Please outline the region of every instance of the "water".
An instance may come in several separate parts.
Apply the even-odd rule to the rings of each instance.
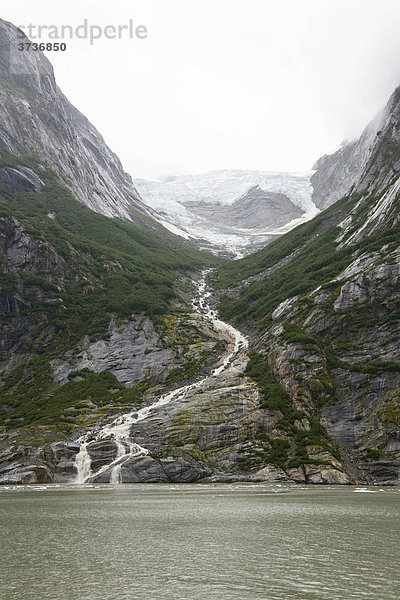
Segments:
[[[80,486],[34,486],[0,488],[0,537],[2,544],[0,579],[0,600],[290,600],[398,600],[400,593],[399,507],[400,492],[398,488],[375,489],[344,487],[299,487],[264,485],[90,485]]]
[[[204,269],[201,277],[196,283],[196,293],[192,305],[193,310],[211,323],[215,329],[221,333],[229,343],[225,355],[222,359],[221,364],[213,369],[210,374],[198,381],[164,394],[151,405],[142,408],[137,411],[120,415],[111,422],[98,429],[90,430],[77,440],[80,444],[80,449],[76,457],[75,464],[77,473],[74,483],[82,483],[93,480],[94,477],[109,471],[110,483],[121,483],[121,465],[133,457],[145,456],[149,453],[148,449],[138,444],[130,437],[131,425],[142,421],[159,408],[171,403],[184,399],[186,395],[200,388],[204,388],[215,383],[215,379],[228,370],[236,357],[247,348],[248,342],[244,335],[229,324],[219,319],[217,312],[210,307],[209,300],[211,295],[206,282],[206,278],[210,270]],[[91,466],[91,459],[89,451],[91,443],[107,439],[112,439],[116,447],[116,456],[112,462],[104,465],[97,471],[93,472]]]

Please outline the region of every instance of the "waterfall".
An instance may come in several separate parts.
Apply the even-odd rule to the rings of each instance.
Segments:
[[[89,454],[87,450],[87,442],[82,441],[80,448],[75,460],[75,464],[77,472],[77,476],[74,483],[83,483],[92,475],[91,468],[91,459]]]
[[[247,347],[248,343],[245,337],[235,328],[219,319],[216,311],[209,306],[209,299],[212,293],[207,289],[206,278],[210,270],[203,270],[201,279],[197,284],[197,294],[192,303],[193,310],[210,321],[215,329],[226,333],[233,344],[231,348],[223,359],[221,365],[213,369],[210,374],[199,381],[182,387],[164,394],[154,403],[135,412],[120,415],[111,422],[105,425],[98,431],[91,431],[83,435],[77,440],[81,445],[75,463],[77,474],[74,483],[82,483],[89,481],[91,477],[110,471],[110,483],[120,483],[122,465],[132,457],[146,456],[150,451],[134,442],[130,437],[130,433],[132,425],[144,420],[153,412],[160,407],[181,399],[188,393],[200,387],[207,381],[218,376],[227,369],[239,352]],[[102,440],[111,440],[117,447],[116,457],[109,463],[103,466],[94,473],[91,468],[90,443]]]

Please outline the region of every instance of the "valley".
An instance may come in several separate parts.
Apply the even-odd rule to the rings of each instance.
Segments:
[[[155,182],[129,176],[93,125],[69,102],[57,86],[52,67],[44,54],[14,57],[19,69],[10,71],[6,47],[20,35],[14,26],[0,20],[0,308],[0,484],[72,483],[255,482],[398,485],[400,478],[399,227],[400,223],[400,91],[395,89],[386,106],[358,138],[318,161],[311,172],[304,174],[243,170],[217,170],[202,174],[170,176]]]

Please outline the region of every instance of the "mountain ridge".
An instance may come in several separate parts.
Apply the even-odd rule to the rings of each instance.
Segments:
[[[59,130],[46,100],[55,96],[50,75],[30,78],[24,73],[32,92],[21,91],[21,82],[1,80],[3,132],[8,142],[0,146],[0,425],[0,483],[27,483],[77,480],[77,456],[89,458],[91,478],[110,482],[121,458],[125,467],[118,470],[124,481],[288,481],[300,483],[399,485],[400,479],[400,253],[400,167],[400,94],[397,89],[386,107],[384,122],[373,135],[370,128],[359,143],[321,162],[317,183],[330,199],[336,177],[343,177],[346,194],[312,219],[300,225],[256,253],[230,263],[198,252],[162,229],[148,216],[110,151],[76,113],[70,112],[83,139],[68,138],[72,131],[66,121]],[[98,186],[109,193],[107,209],[123,218],[110,218],[93,211],[75,198],[58,157],[54,170],[46,160],[44,139],[50,138],[50,149],[60,147],[60,131],[71,150],[76,142],[80,154],[72,168],[75,180]],[[233,208],[235,201],[219,173],[205,183],[223,196],[207,196],[215,209]],[[304,207],[314,210],[308,178],[290,179],[308,204]],[[241,325],[251,344],[228,324],[211,315],[217,305],[223,318]],[[121,426],[125,417],[129,419],[124,437],[114,438],[110,431]],[[23,139],[34,151],[36,143],[42,157],[21,152]],[[283,185],[282,173],[274,179],[269,173],[271,187]],[[157,404],[172,389],[175,402]],[[242,182],[246,194],[249,180],[260,175],[247,174]],[[137,445],[145,445],[146,455],[130,452]],[[253,194],[267,194],[260,182]],[[71,111],[59,95],[57,106]],[[218,291],[208,290],[206,278]],[[135,418],[138,408],[146,419]]]
[[[390,114],[391,98],[387,104],[367,125],[358,139],[345,143],[334,153],[320,157],[313,166],[314,172],[310,180],[313,186],[312,197],[318,208],[325,209],[350,191],[352,186],[358,183],[373,152],[374,146],[377,142],[377,133],[385,126],[385,122]]]
[[[133,180],[124,170],[118,157],[109,149],[101,135],[85,116],[70,103],[57,85],[52,65],[42,52],[18,52],[16,44],[29,39],[13,25],[0,20],[0,137],[13,155],[35,154],[58,175],[61,181],[71,190],[75,197],[90,208],[107,216],[128,219],[140,224],[149,229],[156,228],[160,233],[178,235],[198,247],[231,257],[237,254],[236,248],[247,244],[252,249],[249,234],[238,231],[217,230],[211,220],[188,213],[182,203],[174,202],[179,193],[177,188],[161,202],[163,184],[159,183],[155,198],[151,191],[153,183],[138,179]],[[281,174],[280,178],[289,195],[294,189],[294,203],[301,203],[310,208],[306,181],[295,175]],[[199,177],[196,190],[190,190],[190,183],[186,188],[186,200],[203,198]],[[256,248],[273,238],[278,233],[255,235]],[[240,176],[232,200],[248,190],[240,185]],[[146,197],[144,202],[138,189],[142,189]],[[228,186],[226,180],[220,193]],[[208,185],[213,185],[212,174]],[[233,250],[227,250],[225,246],[232,246]],[[283,187],[278,181],[278,190]]]
[[[151,209],[144,204],[129,175],[123,171],[120,160],[107,146],[98,131],[67,99],[57,86],[52,65],[42,52],[18,52],[17,43],[30,40],[11,23],[0,20],[0,136],[11,154],[36,154],[57,174],[63,183],[74,193],[75,197],[89,207],[102,214],[136,220],[149,228],[148,219],[153,216]]]
[[[400,202],[399,160],[400,156],[400,93],[398,88],[386,104],[384,124],[369,150],[362,172],[347,194],[309,222],[292,231],[263,250],[236,263],[220,267],[216,283],[221,289],[218,293],[222,315],[249,330],[254,348],[260,353],[262,368],[269,378],[282,386],[289,396],[278,407],[271,396],[266,398],[265,407],[280,411],[283,416],[272,433],[276,439],[290,441],[293,447],[301,448],[305,437],[309,440],[303,456],[303,472],[307,452],[310,457],[317,446],[322,453],[328,439],[337,447],[346,470],[358,480],[369,483],[398,485],[400,480],[400,395],[399,313],[400,301]],[[293,416],[295,410],[303,412],[303,419],[316,418],[324,429],[319,432],[320,437],[302,434]]]

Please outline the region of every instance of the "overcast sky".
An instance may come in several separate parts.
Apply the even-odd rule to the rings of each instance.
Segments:
[[[101,39],[90,45],[88,40],[66,40],[67,50],[63,53],[48,52],[47,56],[54,65],[57,82],[72,103],[85,114],[96,127],[133,177],[155,178],[165,174],[198,173],[215,169],[233,168],[306,172],[320,155],[334,151],[344,139],[354,138],[383,105],[400,80],[400,0],[112,0],[1,0],[1,17],[18,25],[79,25],[86,18],[90,24],[102,26],[127,24],[129,20],[148,27],[148,39]]]

